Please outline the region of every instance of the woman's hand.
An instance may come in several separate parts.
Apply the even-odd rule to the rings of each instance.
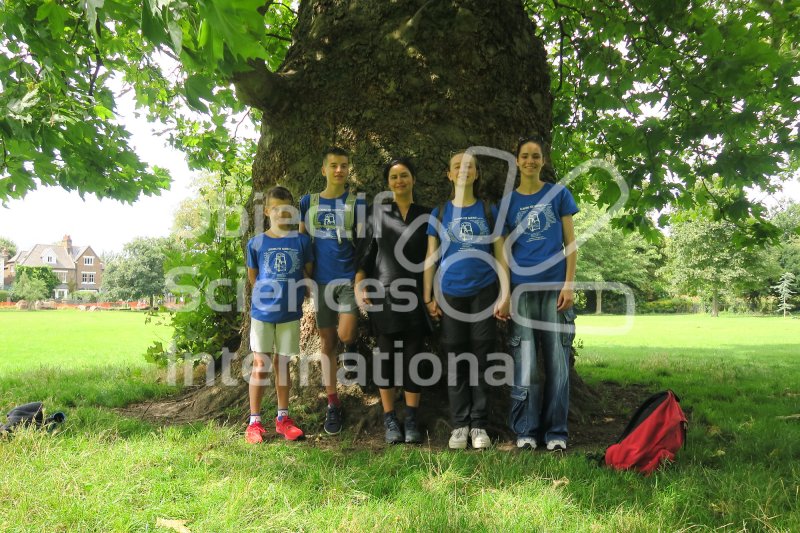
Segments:
[[[442,315],[442,311],[439,307],[435,299],[433,299],[426,303],[426,308],[429,314],[433,318],[440,318]]]
[[[510,317],[510,299],[507,297],[498,301],[495,306],[493,316],[497,319],[506,322]]]
[[[566,287],[562,288],[559,294],[557,302],[557,311],[561,312],[566,310],[573,306],[574,302],[574,292],[571,288],[564,286]]]

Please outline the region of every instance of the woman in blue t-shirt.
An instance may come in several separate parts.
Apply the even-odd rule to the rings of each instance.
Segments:
[[[428,312],[431,316],[442,320],[441,342],[448,359],[448,392],[453,428],[448,447],[463,450],[471,437],[472,448],[488,448],[491,442],[485,430],[488,424],[488,398],[485,377],[488,353],[493,350],[495,339],[495,317],[505,319],[508,314],[507,279],[501,279],[502,298],[498,298],[498,272],[506,273],[506,266],[496,267],[495,257],[502,259],[502,238],[500,234],[492,235],[497,214],[496,209],[476,196],[479,174],[475,157],[462,151],[451,157],[447,174],[452,186],[451,199],[432,211],[428,232],[428,247],[424,277],[423,297]]]
[[[572,285],[575,277],[576,259],[575,240],[572,216],[579,211],[571,193],[561,185],[542,181],[540,174],[544,164],[543,143],[539,138],[525,138],[518,143],[516,153],[520,177],[519,186],[503,201],[508,201],[508,209],[504,222],[506,237],[505,249],[511,274],[512,296],[512,335],[510,339],[515,365],[510,422],[511,429],[517,434],[517,448],[535,449],[538,442],[543,442],[550,451],[566,449],[569,390],[569,330],[574,319]],[[540,392],[539,377],[537,373],[537,342],[540,347],[546,375],[543,398]]]

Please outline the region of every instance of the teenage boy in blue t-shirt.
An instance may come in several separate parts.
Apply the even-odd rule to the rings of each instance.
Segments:
[[[510,340],[515,366],[510,425],[517,436],[517,448],[535,449],[539,438],[549,451],[565,450],[567,445],[567,423],[569,396],[569,347],[565,341],[570,335],[563,335],[574,319],[572,285],[574,281],[577,257],[572,216],[579,210],[570,192],[564,186],[541,181],[540,174],[544,161],[541,139],[522,139],[516,148],[517,162],[520,174],[520,186],[510,194],[508,211],[504,223],[507,242],[504,253],[512,252],[507,259],[511,274],[512,294],[516,304],[512,306],[512,336]],[[543,357],[546,379],[541,402],[536,355]],[[543,352],[537,355],[537,339]]]
[[[250,405],[250,418],[246,433],[247,443],[261,443],[266,430],[261,423],[260,410],[266,381],[268,355],[272,353],[272,362],[277,400],[276,432],[288,440],[296,440],[303,437],[304,433],[289,416],[289,393],[288,356],[299,353],[300,324],[303,300],[308,293],[306,279],[311,274],[314,256],[310,238],[291,228],[294,208],[291,192],[282,187],[274,187],[267,192],[264,212],[271,222],[268,231],[251,238],[247,246],[246,260],[249,280],[252,287],[250,341],[254,357],[249,387]]]
[[[328,406],[324,427],[327,434],[338,434],[342,427],[342,407],[336,391],[337,356],[336,351],[338,339],[344,344],[346,353],[355,353],[358,310],[355,299],[353,283],[356,271],[354,238],[360,234],[360,219],[366,212],[366,203],[346,188],[350,169],[349,154],[341,148],[333,147],[324,151],[321,171],[326,180],[326,187],[321,193],[304,195],[300,200],[301,230],[311,236],[316,259],[313,277],[316,287],[316,320],[321,342],[321,359],[323,379],[328,399]]]

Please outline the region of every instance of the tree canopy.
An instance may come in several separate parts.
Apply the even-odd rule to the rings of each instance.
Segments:
[[[11,239],[3,237],[0,237],[0,253],[4,248],[9,257],[13,257],[17,251],[17,247],[15,243]]]
[[[37,280],[42,282],[45,290],[45,297],[53,295],[55,289],[61,282],[57,275],[53,271],[52,267],[48,266],[27,266],[22,265],[15,267],[16,279],[15,284],[22,280],[23,276],[33,280]]]
[[[165,289],[164,260],[169,248],[169,240],[162,238],[137,238],[123,245],[123,253],[108,261],[103,277],[103,290],[109,299],[115,299],[128,300],[149,297],[152,305],[154,295],[164,295]]]
[[[556,168],[562,173],[588,158],[608,159],[618,167],[632,192],[615,224],[654,235],[653,214],[665,226],[675,210],[709,206],[713,220],[728,219],[736,224],[735,239],[777,238],[778,229],[767,221],[765,208],[746,196],[745,186],[774,192],[777,183],[797,168],[797,122],[800,117],[800,90],[794,80],[800,76],[798,6],[792,0],[663,3],[657,0],[557,0],[538,2],[522,1],[550,53],[554,119],[553,150]],[[3,30],[0,58],[0,144],[0,201],[21,197],[39,185],[57,185],[69,190],[132,201],[142,194],[156,194],[170,184],[166,171],[143,164],[128,143],[129,135],[119,118],[120,97],[132,94],[139,111],[168,125],[167,140],[187,153],[191,167],[227,173],[237,158],[252,148],[235,140],[237,125],[244,120],[269,120],[270,110],[284,99],[282,77],[275,74],[290,45],[299,10],[292,4],[259,0],[146,0],[141,3],[66,0],[7,0],[0,9],[0,26]],[[610,207],[621,193],[602,171],[589,172],[570,186],[580,198]],[[470,9],[471,0],[453,0],[458,9]],[[711,181],[733,194],[715,195]]]

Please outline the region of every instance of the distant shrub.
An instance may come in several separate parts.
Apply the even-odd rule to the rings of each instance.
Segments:
[[[72,294],[73,299],[86,303],[96,303],[98,300],[96,292],[92,291],[77,291]]]
[[[691,313],[695,311],[695,302],[689,298],[681,297],[674,297],[672,298],[666,298],[644,303],[638,306],[638,312],[646,314],[650,313],[659,314]]]

